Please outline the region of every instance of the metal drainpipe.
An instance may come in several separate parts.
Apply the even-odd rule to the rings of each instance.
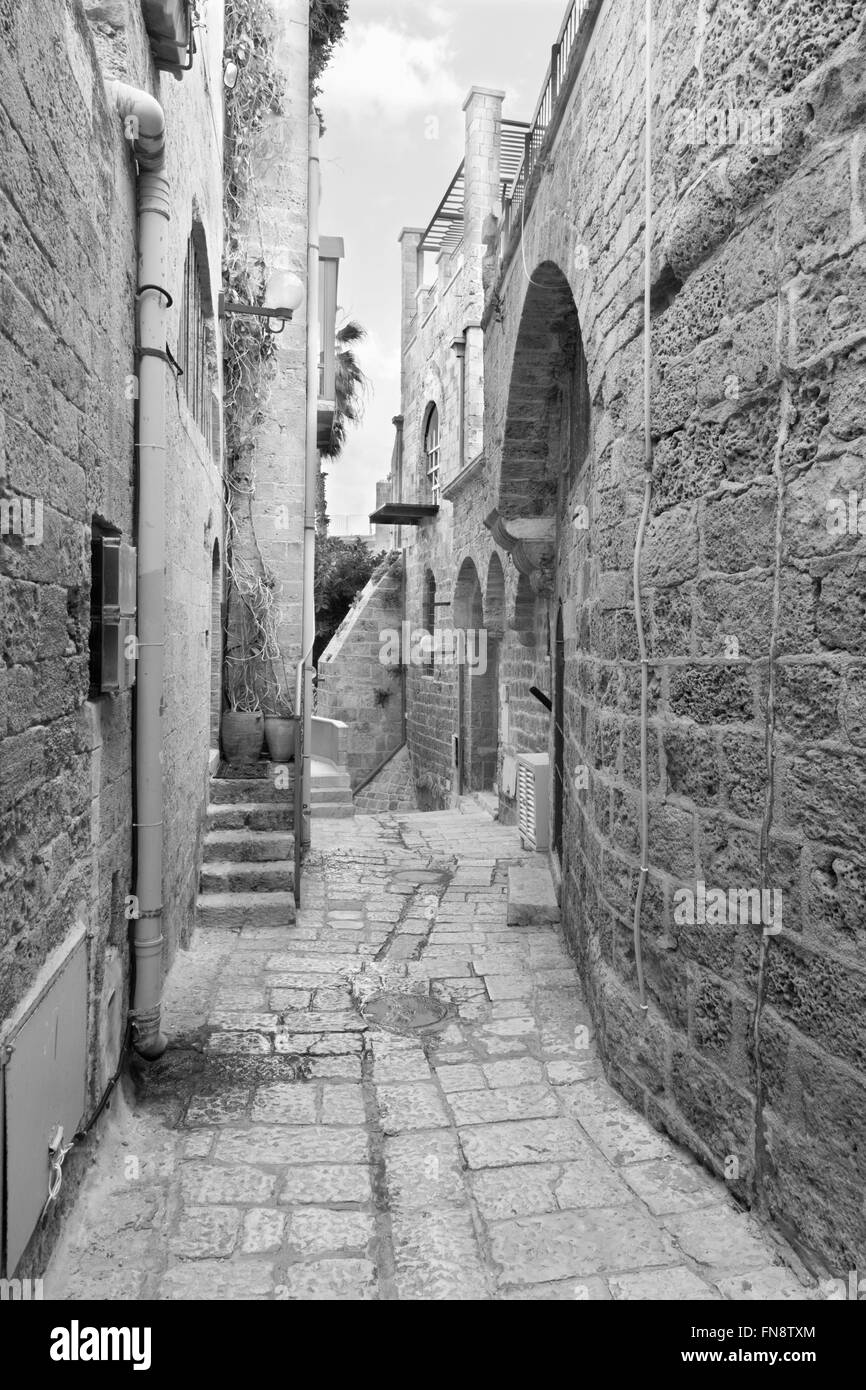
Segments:
[[[319,353],[319,218],[320,184],[319,145],[320,134],[319,117],[312,111],[309,120],[307,308],[307,401],[303,565],[302,649],[305,656],[303,687],[303,810],[300,831],[304,848],[309,846],[311,839],[311,792],[313,664],[311,658],[315,635],[315,516],[317,485],[320,462],[317,439]]]
[[[109,101],[122,119],[138,163],[138,379],[139,383],[137,455],[138,659],[134,707],[135,738],[136,886],[139,914],[134,927],[135,989],[131,1015],[137,1052],[152,1060],[163,1054],[168,1042],[161,1030],[163,879],[162,707],[164,658],[165,468],[166,442],[165,403],[166,340],[165,313],[170,300],[165,289],[170,192],[165,166],[165,121],[161,105],[148,93],[112,80],[106,84]]]

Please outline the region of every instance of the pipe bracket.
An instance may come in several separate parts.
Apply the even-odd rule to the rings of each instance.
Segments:
[[[159,293],[164,296],[166,302],[165,307],[168,308],[172,307],[174,301],[172,296],[166,288],[154,283],[146,283],[138,287],[134,298],[139,299],[146,291],[155,290]]]

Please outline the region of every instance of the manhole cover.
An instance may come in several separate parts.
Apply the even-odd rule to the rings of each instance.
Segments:
[[[447,1017],[448,1009],[446,1004],[430,996],[389,992],[381,992],[370,997],[362,1009],[364,1016],[370,1021],[389,1031],[400,1034],[407,1034],[437,1025]]]

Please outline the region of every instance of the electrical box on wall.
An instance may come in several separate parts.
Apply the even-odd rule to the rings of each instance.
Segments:
[[[91,696],[120,693],[134,686],[136,677],[136,650],[135,633],[137,569],[137,553],[135,548],[124,543],[118,534],[106,534],[95,529],[92,541],[91,624]]]
[[[50,956],[29,993],[4,1027],[0,1045],[0,1082],[4,1143],[2,1169],[5,1173],[4,1191],[0,1192],[0,1274],[11,1277],[35,1229],[47,1199],[51,1172],[50,1153],[53,1142],[68,1145],[82,1122],[86,1103],[87,1041],[87,939],[85,927],[80,923],[68,941]]]
[[[191,0],[142,0],[142,10],[155,64],[158,69],[170,71],[180,79],[182,72],[190,69],[195,49]]]

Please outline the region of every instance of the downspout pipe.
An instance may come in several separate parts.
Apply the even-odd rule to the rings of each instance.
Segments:
[[[148,1060],[160,1057],[168,1042],[161,1030],[163,927],[163,863],[162,714],[165,632],[164,572],[165,559],[166,375],[166,310],[171,301],[165,286],[171,189],[165,172],[165,120],[161,106],[151,94],[112,80],[106,84],[109,101],[120,117],[138,163],[138,246],[137,331],[138,419],[136,453],[138,592],[138,656],[134,706],[136,869],[135,893],[138,915],[134,923],[135,986],[130,1014],[136,1050]]]
[[[309,120],[307,304],[307,383],[306,458],[304,500],[302,648],[304,655],[303,686],[303,804],[301,832],[302,847],[309,847],[311,840],[311,813],[313,650],[315,635],[315,517],[317,486],[320,464],[317,436],[318,423],[319,333],[319,212],[321,188],[319,154],[320,127],[318,115],[312,110]]]

